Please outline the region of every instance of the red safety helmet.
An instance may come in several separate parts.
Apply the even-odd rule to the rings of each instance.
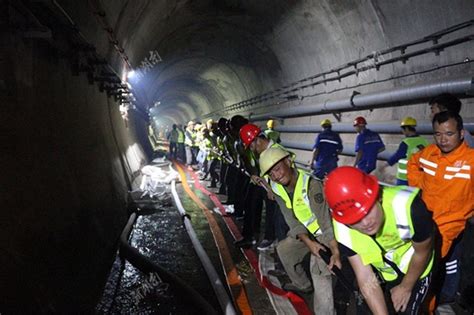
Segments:
[[[261,132],[261,129],[257,126],[253,124],[244,124],[246,125],[242,126],[239,132],[240,137],[243,143],[245,148],[248,148],[250,145]]]
[[[379,190],[379,185],[376,177],[365,173],[359,169],[349,166],[341,166],[329,173],[325,182],[324,191],[328,205],[331,209],[332,216],[337,221],[344,224],[354,224],[361,220],[371,209],[378,198]]]
[[[353,126],[362,125],[366,125],[367,123],[364,117],[360,116],[358,117],[356,117],[353,123]]]

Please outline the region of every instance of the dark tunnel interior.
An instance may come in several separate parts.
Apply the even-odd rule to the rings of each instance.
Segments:
[[[277,120],[283,129],[316,125],[324,118],[334,119],[341,128],[349,126],[342,136],[348,147],[353,147],[354,135],[351,123],[355,116],[362,115],[381,126],[396,126],[407,114],[429,123],[428,99],[432,92],[426,86],[457,94],[463,102],[462,114],[469,129],[474,126],[473,98],[474,4],[472,0],[435,1],[337,0],[163,0],[159,1],[99,0],[2,0],[0,14],[0,84],[2,152],[2,199],[0,263],[0,313],[84,313],[92,313],[99,300],[116,254],[119,237],[130,213],[128,192],[137,187],[140,169],[153,159],[153,148],[149,141],[149,128],[158,134],[174,123],[185,125],[189,120],[203,121],[240,114],[261,125],[270,117]],[[300,162],[308,162],[315,131],[282,132],[282,141],[293,146]],[[402,135],[388,130],[383,134],[388,150],[394,151]],[[386,182],[394,179],[394,169],[378,167],[375,174]],[[349,106],[330,107],[339,100],[350,100]],[[347,152],[340,161],[350,163],[354,153]],[[357,97],[368,96],[366,103],[357,103]],[[315,108],[304,112],[297,111],[304,108]],[[368,98],[379,93],[380,99]]]

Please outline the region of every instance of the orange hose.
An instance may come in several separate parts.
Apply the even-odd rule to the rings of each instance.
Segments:
[[[182,168],[179,164],[175,163],[180,176],[183,188],[192,200],[201,208],[207,219],[217,247],[219,252],[220,259],[223,266],[226,278],[232,297],[242,314],[248,315],[253,314],[248,300],[246,292],[236,268],[224,237],[220,228],[212,213],[195,194],[191,189],[187,181],[186,175]]]

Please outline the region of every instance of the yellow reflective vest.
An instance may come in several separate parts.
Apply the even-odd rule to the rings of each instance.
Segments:
[[[294,214],[298,221],[304,225],[308,231],[314,235],[322,234],[316,216],[311,209],[308,196],[309,184],[311,177],[309,173],[298,169],[298,176],[292,200],[283,186],[272,181],[271,180],[272,191],[283,199],[287,208],[292,209]]]
[[[408,137],[402,140],[407,146],[406,157],[399,160],[398,163],[396,179],[407,180],[407,165],[409,158],[410,160],[411,155],[419,151],[423,148],[429,145],[429,142],[424,138],[420,136],[414,137]]]
[[[403,274],[406,274],[410,262],[414,252],[411,239],[414,234],[414,229],[411,214],[411,205],[420,189],[406,186],[396,186],[394,187],[385,187],[383,190],[382,208],[384,213],[385,219],[381,232],[377,233],[375,240],[371,237],[334,220],[333,225],[336,240],[340,243],[351,249],[359,255],[364,265],[370,264],[378,270],[383,278],[387,281],[392,281],[397,279],[398,275],[395,269],[393,268],[384,260],[382,254],[388,260],[394,263]],[[434,255],[432,254],[428,264],[420,278],[426,277],[432,269]]]

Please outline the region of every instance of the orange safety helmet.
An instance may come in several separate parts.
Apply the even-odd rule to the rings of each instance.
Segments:
[[[261,129],[257,126],[253,124],[244,124],[246,125],[242,126],[239,132],[240,137],[243,143],[245,148],[248,148],[250,145],[261,132]]]
[[[378,198],[379,190],[379,185],[376,177],[365,173],[359,169],[351,166],[341,166],[329,173],[325,182],[324,191],[328,205],[331,209],[332,216],[337,221],[344,224],[352,224],[356,223],[365,217],[371,209]]]
[[[362,125],[367,125],[367,123],[364,117],[360,116],[359,116],[357,117],[356,117],[353,123],[353,126]]]

